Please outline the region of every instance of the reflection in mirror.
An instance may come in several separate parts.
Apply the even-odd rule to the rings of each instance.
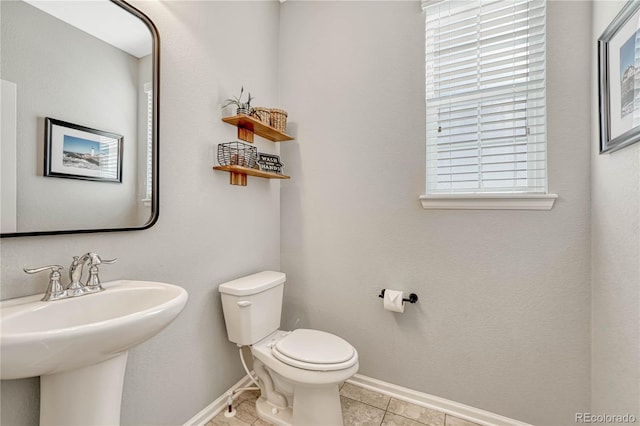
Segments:
[[[158,38],[154,25],[141,13],[122,1],[27,1],[0,1],[1,56],[0,63],[2,113],[0,150],[1,172],[0,224],[3,237],[11,236],[140,229],[154,225],[158,213],[157,172]],[[120,173],[119,179],[113,178],[114,170]]]

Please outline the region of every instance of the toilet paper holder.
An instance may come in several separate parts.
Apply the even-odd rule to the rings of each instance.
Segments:
[[[418,295],[414,293],[410,293],[409,296],[409,298],[403,298],[403,302],[416,303],[418,300]],[[384,298],[385,290],[386,289],[382,289],[381,292],[378,297],[380,298]]]

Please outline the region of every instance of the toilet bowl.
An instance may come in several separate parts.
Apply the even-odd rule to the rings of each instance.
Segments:
[[[249,345],[253,358],[253,365],[261,392],[256,404],[258,416],[264,420],[277,425],[288,426],[343,426],[339,393],[339,385],[354,375],[359,370],[358,354],[355,348],[342,338],[320,330],[300,329],[289,331],[279,330],[283,288],[285,274],[278,272],[266,271],[219,285],[229,340],[240,346]]]
[[[317,330],[298,329],[291,332],[278,330],[259,342],[251,346],[256,374],[262,383],[261,390],[263,394],[256,404],[258,415],[265,420],[278,425],[316,425],[320,426],[343,425],[339,395],[339,385],[354,375],[359,368],[357,352],[349,343],[335,335]]]

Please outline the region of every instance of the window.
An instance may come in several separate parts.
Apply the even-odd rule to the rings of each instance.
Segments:
[[[426,196],[421,197],[424,205],[430,199],[475,198],[503,200],[510,199],[534,199],[554,201],[555,195],[547,196],[545,79],[545,0],[425,0],[423,4],[426,22],[426,81],[427,125]]]

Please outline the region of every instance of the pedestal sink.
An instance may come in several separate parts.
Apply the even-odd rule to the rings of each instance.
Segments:
[[[182,310],[187,300],[187,292],[179,286],[157,282],[121,280],[103,284],[104,291],[79,297],[56,301],[41,302],[39,294],[0,302],[0,379],[16,379],[41,376],[41,399],[40,426],[57,425],[71,426],[118,425],[120,421],[120,408],[127,355],[129,349],[149,339],[170,324]]]

